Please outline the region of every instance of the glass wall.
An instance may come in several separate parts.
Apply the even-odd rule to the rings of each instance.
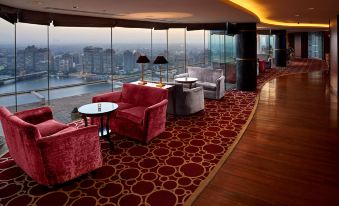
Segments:
[[[263,59],[267,60],[272,53],[272,48],[271,39],[271,35],[259,35],[261,34],[257,35],[257,55],[259,59]]]
[[[308,35],[308,57],[311,58],[323,59],[323,36],[322,32],[309,32]]]
[[[20,23],[16,23],[16,41],[17,45],[16,52],[16,80],[17,94],[17,102],[19,110],[36,107],[40,104],[44,104],[48,99],[48,69],[49,65],[48,32],[48,26]]]
[[[236,87],[236,54],[235,47],[236,49],[235,42],[235,36],[231,36],[227,35],[228,36],[225,36],[226,45],[225,43],[226,51],[226,59],[225,64],[226,62],[226,68],[225,77],[226,89],[231,89]]]
[[[225,31],[211,31],[210,34],[209,48],[210,58],[210,66],[215,69],[223,69],[225,76],[225,83],[226,89],[230,89],[236,87],[236,64],[235,53],[236,55],[235,48],[235,37],[233,36],[225,35]]]
[[[125,28],[117,27],[113,29],[112,41],[113,47],[113,69],[114,77],[113,75],[114,88],[117,89],[121,88],[122,83],[136,81],[140,79],[141,75],[140,70],[142,66],[136,63],[137,60],[140,55],[146,55],[152,62],[151,39],[151,29],[145,29]],[[152,80],[152,69],[149,64],[145,64],[144,71],[144,75],[145,80]]]
[[[57,99],[65,97],[105,91],[110,91],[112,87],[111,83],[108,81],[111,73],[111,36],[110,28],[83,28],[61,27],[56,27],[50,26],[49,36],[50,38],[50,69],[49,76],[50,99]]]
[[[185,29],[169,29],[168,32],[168,52],[169,72],[169,81],[173,81],[174,75],[179,74],[185,73]]]
[[[186,41],[187,49],[186,53],[187,65],[190,66],[199,66],[203,67],[204,65],[204,55],[205,57],[204,50],[205,49],[204,40],[205,38],[204,33],[205,35],[204,30],[198,30],[194,31],[187,31],[186,34]]]
[[[152,30],[152,56],[151,63],[152,61],[153,63],[157,56],[164,56],[168,61],[168,30]],[[157,83],[160,79],[160,68],[161,70],[161,75],[163,79],[162,80],[163,82],[168,81],[168,70],[169,66],[168,64],[162,65],[152,64],[152,81],[157,81]]]
[[[1,29],[0,34],[0,104],[16,109],[15,106],[20,106],[18,110],[40,106],[44,98],[47,105],[51,99],[51,105],[58,99],[86,94],[87,102],[91,102],[91,96],[101,92],[105,92],[120,89],[124,82],[130,82],[140,80],[140,66],[135,62],[141,54],[147,55],[151,62],[145,65],[145,80],[159,82],[160,72],[160,66],[151,64],[158,55],[162,55],[166,57],[169,63],[162,66],[163,81],[173,81],[174,75],[186,72],[186,66],[193,66],[210,67],[223,69],[226,76],[227,88],[231,88],[231,85],[235,83],[235,64],[234,37],[225,35],[225,31],[188,31],[184,28],[163,30],[128,28],[96,28],[58,27],[19,23],[13,25],[0,18]]]
[[[0,42],[0,105],[5,106],[11,106],[16,105],[16,100],[15,91],[15,33],[15,29],[14,25],[9,23],[1,18],[0,19],[0,37],[1,35]]]

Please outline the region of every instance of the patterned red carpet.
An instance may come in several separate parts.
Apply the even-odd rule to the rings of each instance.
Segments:
[[[212,177],[227,157],[240,138],[242,131],[248,122],[256,104],[257,92],[243,92],[232,90],[225,93],[225,99],[218,101],[207,99],[204,112],[188,117],[170,117],[167,122],[166,131],[148,145],[143,145],[128,139],[120,137],[113,137],[116,148],[113,152],[109,150],[108,144],[102,141],[102,151],[105,166],[93,173],[78,178],[70,182],[51,189],[39,185],[18,168],[8,153],[0,159],[0,205],[36,205],[40,206],[67,205],[89,206],[94,205],[125,205],[132,206],[136,205],[147,206],[159,205],[164,206],[190,204]],[[300,72],[307,72],[326,68],[324,62],[299,60],[294,62],[286,69],[273,69],[258,78],[258,85],[262,86],[264,82],[276,76]],[[82,127],[83,123],[79,121],[72,124]]]

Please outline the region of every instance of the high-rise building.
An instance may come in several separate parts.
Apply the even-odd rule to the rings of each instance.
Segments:
[[[84,72],[89,73],[95,73],[99,74],[103,72],[103,64],[102,51],[103,49],[101,48],[89,46],[90,47],[86,47],[83,49],[84,53],[83,63],[84,65]]]
[[[103,56],[102,54],[103,62],[103,74],[110,74],[112,72],[111,69],[113,65],[112,63],[114,62],[115,51],[112,49],[107,49],[103,51]]]
[[[46,48],[35,49],[34,60],[34,71],[38,72],[43,71],[47,71],[48,67],[48,49]]]
[[[123,57],[123,62],[124,70],[128,73],[130,73],[133,69],[135,64],[134,59],[133,53],[131,51],[127,50],[125,52],[124,50]]]

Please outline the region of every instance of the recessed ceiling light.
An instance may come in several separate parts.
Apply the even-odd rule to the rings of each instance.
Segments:
[[[41,5],[43,3],[39,0],[32,0],[32,4]]]
[[[309,10],[314,10],[316,8],[311,7],[309,8],[307,9]]]
[[[74,4],[73,9],[78,9],[79,7],[75,5]]]
[[[295,14],[296,18],[297,17],[301,16],[299,14]]]

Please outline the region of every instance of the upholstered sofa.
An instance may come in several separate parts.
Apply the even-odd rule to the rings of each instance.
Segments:
[[[44,107],[18,112],[13,114],[4,107],[0,107],[0,117],[7,145],[11,156],[19,167],[23,169],[29,176],[40,184],[45,185],[53,185],[65,182],[96,169],[102,166],[102,159],[97,126],[91,126],[79,129],[54,120],[50,107]]]
[[[207,68],[195,67],[187,67],[188,73],[180,74],[175,76],[174,78],[187,77],[194,77],[198,79],[198,80],[195,85],[197,87],[201,86],[203,89],[205,98],[214,99],[220,99],[224,97],[225,87],[225,76],[223,76],[223,71],[220,69]]]
[[[122,91],[112,92],[99,95],[93,97],[92,102],[113,102],[118,104],[118,108],[113,115],[110,116],[109,124],[112,132],[138,140],[147,143],[160,134],[165,130],[166,116],[168,92],[166,89],[126,83],[127,84],[123,84]],[[93,120],[94,124],[97,121]]]
[[[183,87],[183,84],[173,83],[166,83],[174,85],[174,89],[170,91],[175,93],[174,95],[169,93],[168,112],[168,113],[172,114],[181,115],[190,115],[198,112],[204,110],[204,97],[203,88],[201,87],[197,87],[189,89]]]

